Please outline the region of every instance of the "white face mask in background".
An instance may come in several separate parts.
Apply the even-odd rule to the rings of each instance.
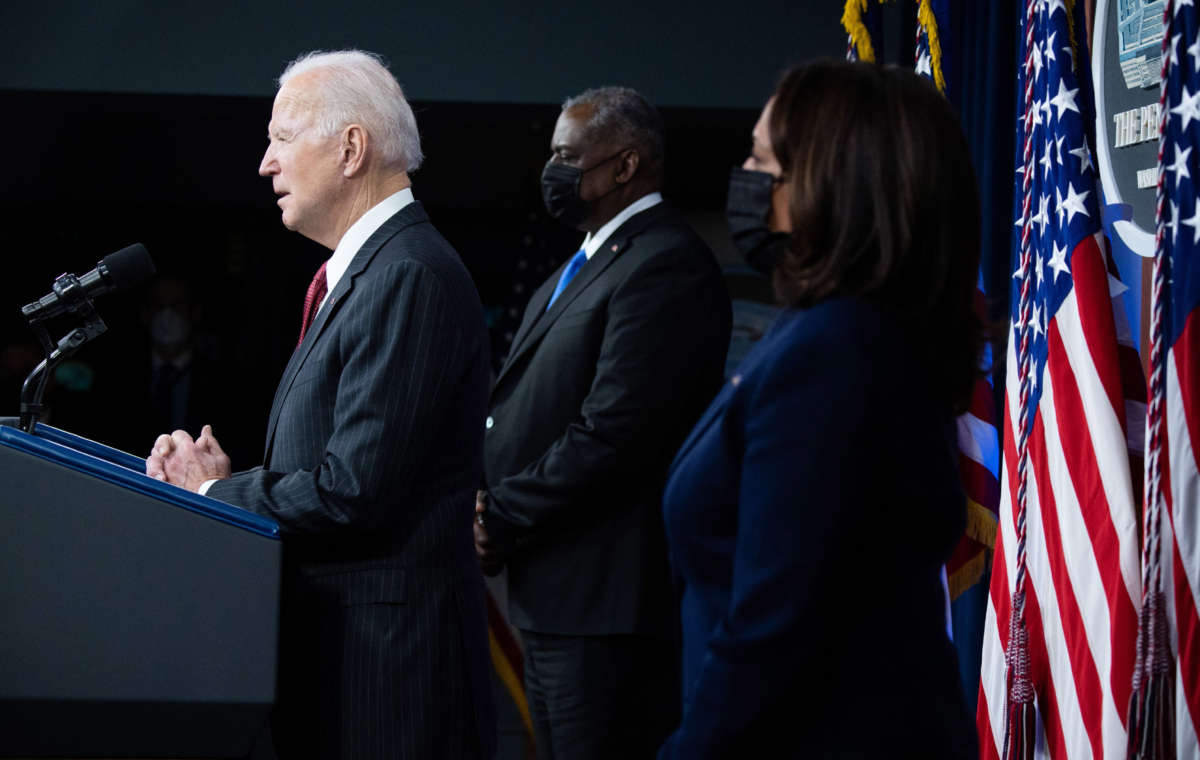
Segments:
[[[191,331],[191,322],[174,308],[163,308],[154,313],[149,322],[149,327],[152,340],[155,345],[166,347],[176,347],[182,345],[189,339]]]

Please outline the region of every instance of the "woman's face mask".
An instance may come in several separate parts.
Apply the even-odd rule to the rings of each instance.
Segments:
[[[774,187],[780,180],[767,172],[748,170],[741,167],[735,167],[731,170],[727,200],[726,214],[734,244],[750,266],[769,277],[781,254],[786,247],[789,237],[788,233],[771,231],[768,226]]]

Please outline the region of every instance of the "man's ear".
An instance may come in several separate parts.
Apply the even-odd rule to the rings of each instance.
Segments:
[[[358,174],[365,165],[369,139],[366,131],[360,124],[352,123],[343,129],[341,137],[340,153],[339,157],[342,163],[344,176],[348,178]]]
[[[631,180],[637,172],[640,160],[639,152],[637,148],[630,148],[623,152],[620,158],[617,162],[618,169],[615,179],[618,183],[625,183]]]

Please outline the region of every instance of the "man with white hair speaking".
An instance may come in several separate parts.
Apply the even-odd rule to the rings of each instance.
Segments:
[[[334,251],[318,271],[304,301],[300,339],[277,390],[268,424],[263,465],[235,474],[208,425],[194,441],[185,430],[159,436],[147,461],[147,474],[273,518],[282,528],[285,560],[277,705],[271,729],[280,758],[488,758],[495,750],[483,589],[469,526],[481,465],[482,437],[488,390],[488,346],[479,297],[461,261],[414,199],[409,176],[422,159],[414,116],[396,81],[375,55],[354,51],[303,55],[283,71],[268,130],[270,141],[258,173],[271,178],[285,226]]]

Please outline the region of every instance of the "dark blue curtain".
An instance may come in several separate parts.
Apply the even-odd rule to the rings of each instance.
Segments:
[[[1010,254],[1013,231],[1014,144],[1017,109],[1016,75],[1020,5],[1014,0],[935,0],[934,7],[938,15],[947,97],[959,113],[973,161],[981,198],[981,273],[995,335],[1002,341],[1006,333],[1008,284],[1011,275]],[[952,605],[953,626],[964,689],[973,715],[977,697],[990,566],[982,581],[959,596]],[[1003,345],[994,345],[997,415],[1003,411]]]
[[[1021,9],[1015,0],[961,0],[945,3],[950,20],[943,44],[943,70],[947,80],[947,96],[958,112],[969,144],[979,185],[982,209],[982,268],[985,291],[989,297],[991,317],[1002,323],[1006,321],[1010,246],[1014,227],[1011,215],[1013,194],[1013,157],[1018,95],[1016,91],[1018,28]]]

